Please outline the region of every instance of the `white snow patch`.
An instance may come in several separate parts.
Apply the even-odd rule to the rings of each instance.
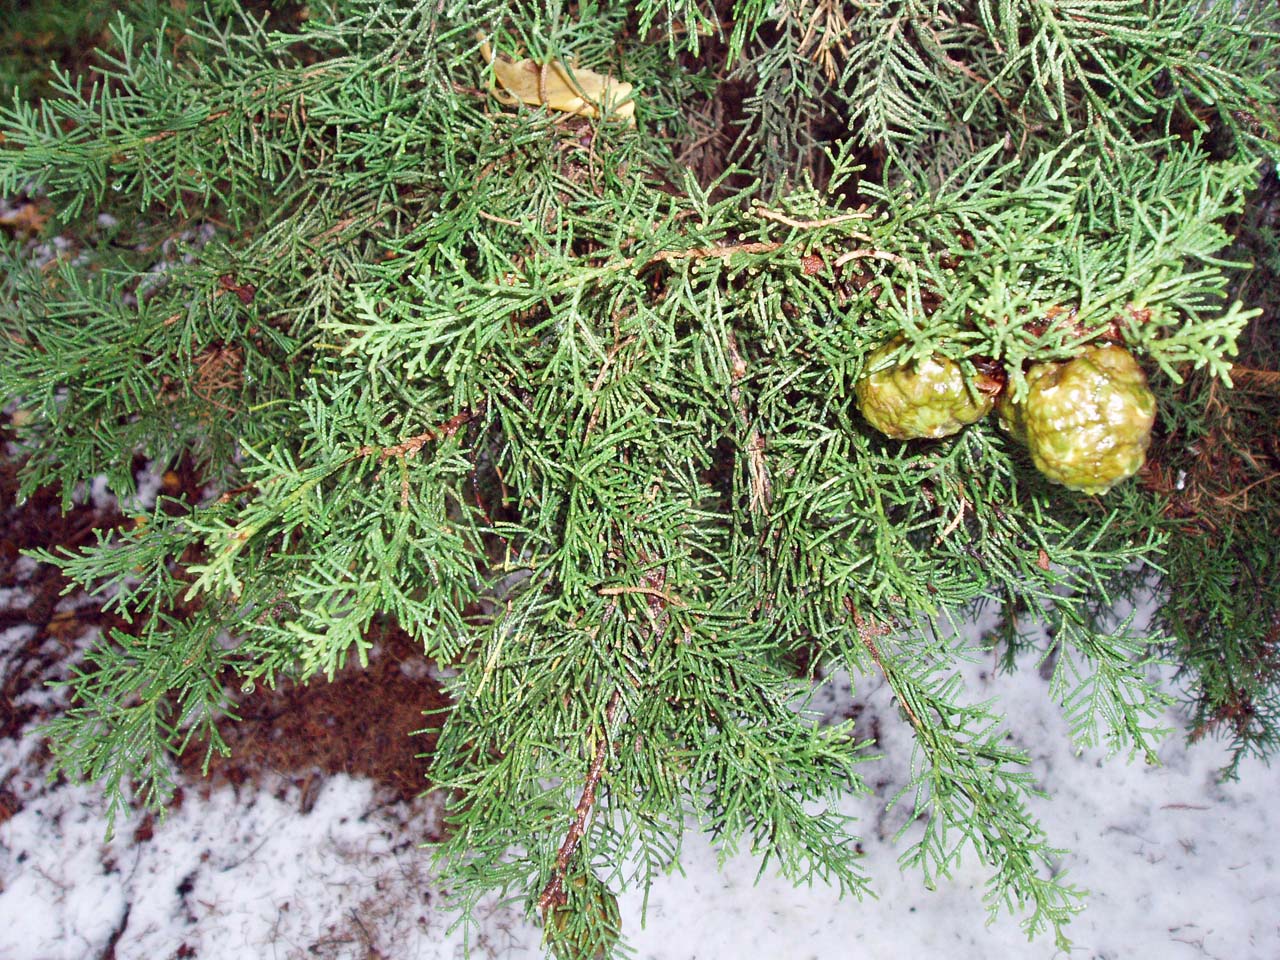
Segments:
[[[329,778],[305,813],[300,791],[214,789],[205,800],[195,789],[142,841],[137,814],[119,822],[116,840],[104,842],[105,822],[96,789],[72,784],[42,789],[33,768],[36,738],[0,743],[0,781],[27,803],[0,828],[0,956],[8,960],[76,960],[100,956],[113,938],[116,960],[189,956],[205,960],[299,960],[380,956],[400,960],[451,960],[464,956],[464,931],[453,930],[421,841],[438,827],[439,808],[428,801],[389,807],[378,804],[368,782]],[[1228,754],[1220,743],[1185,744],[1186,719],[1172,712],[1166,720],[1178,729],[1160,745],[1160,767],[1075,749],[1031,657],[1016,674],[1001,674],[989,655],[963,667],[972,700],[997,697],[1009,713],[1009,732],[1032,757],[1034,773],[1051,796],[1030,802],[1052,842],[1069,850],[1062,863],[1070,881],[1091,891],[1086,909],[1069,928],[1074,956],[1094,960],[1276,960],[1280,951],[1280,772],[1254,760],[1242,763],[1240,783],[1217,781]],[[981,895],[990,872],[970,855],[930,893],[915,872],[901,873],[896,860],[917,833],[907,800],[885,809],[907,778],[911,753],[911,733],[880,679],[833,677],[819,691],[810,707],[832,717],[855,714],[864,734],[876,727],[884,759],[861,766],[871,791],[840,803],[861,824],[866,870],[878,899],[842,901],[825,886],[796,888],[769,870],[756,883],[757,861],[736,855],[719,870],[716,849],[689,824],[678,873],[658,879],[649,894],[646,926],[641,927],[642,890],[620,894],[624,928],[638,960],[866,957],[1036,960],[1056,956],[1049,939],[1028,942],[1014,913],[987,924]],[[478,913],[468,939],[471,957],[542,958],[539,932],[516,905],[490,904]]]

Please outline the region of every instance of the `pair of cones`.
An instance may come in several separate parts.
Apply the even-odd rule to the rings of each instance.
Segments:
[[[1156,404],[1141,367],[1129,352],[1116,345],[1092,346],[1070,361],[1038,363],[1026,373],[1027,393],[1016,403],[998,378],[984,374],[969,381],[955,362],[935,354],[921,361],[884,365],[903,343],[900,337],[879,347],[868,359],[867,372],[854,386],[859,410],[872,426],[894,439],[936,438],[949,435],[995,411],[1003,429],[1026,446],[1036,467],[1046,478],[1074,490],[1100,495],[1138,472],[1144,462],[1154,422]]]

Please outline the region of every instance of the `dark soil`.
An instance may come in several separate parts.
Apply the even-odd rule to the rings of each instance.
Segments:
[[[309,808],[316,788],[325,776],[339,773],[368,778],[385,788],[392,800],[408,800],[426,789],[424,756],[434,748],[435,735],[413,733],[440,722],[439,716],[424,716],[424,711],[438,711],[449,703],[427,671],[429,666],[420,649],[401,629],[386,625],[369,635],[374,644],[367,668],[351,663],[329,681],[320,676],[305,684],[284,681],[274,690],[260,688],[249,694],[238,694],[238,721],[225,720],[219,727],[232,752],[228,758],[213,756],[208,769],[210,781],[238,786],[269,773],[294,781],[302,787],[304,811]],[[180,763],[189,780],[200,781],[204,751],[190,750]]]

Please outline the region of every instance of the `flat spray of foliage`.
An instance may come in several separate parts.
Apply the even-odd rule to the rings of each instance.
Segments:
[[[890,442],[859,418],[851,391],[871,348],[901,333],[904,355],[1000,363],[1018,396],[1030,361],[1067,358],[1098,337],[1124,341],[1183,417],[1210,390],[1225,404],[1235,341],[1254,312],[1229,300],[1231,225],[1276,147],[1276,44],[1271,0],[1187,4],[1178,0],[892,0],[868,6],[813,0],[548,4],[316,0],[306,8],[242,13],[226,2],[167,21],[146,6],[119,20],[93,81],[63,77],[41,103],[5,107],[0,191],[47,195],[75,245],[50,261],[8,242],[0,378],[21,407],[25,489],[60,481],[65,497],[99,471],[124,496],[138,453],[165,463],[189,450],[207,466],[211,492],[201,504],[166,501],[94,547],[53,561],[134,623],[91,649],[72,683],[75,704],[52,729],[63,770],[104,782],[114,812],[131,786],[157,805],[168,796],[173,751],[223,748],[214,721],[235,710],[235,687],[309,678],[366,656],[370,623],[391,617],[455,674],[428,778],[449,797],[448,834],[438,849],[463,919],[490,890],[524,898],[563,957],[615,950],[604,885],[650,884],[678,860],[682,832],[693,824],[794,878],[864,892],[855,824],[839,811],[875,757],[856,725],[819,725],[804,706],[813,684],[797,661],[887,681],[916,740],[903,861],[931,883],[969,856],[990,867],[989,905],[1058,940],[1080,897],[1026,803],[1036,786],[994,703],[974,701],[955,668],[973,654],[947,627],[985,602],[1049,629],[1043,652],[1075,741],[1150,758],[1163,699],[1147,677],[1162,640],[1107,621],[1113,600],[1184,534],[1146,474],[1097,499],[1049,485],[989,419],[941,441]],[[634,122],[605,102],[589,118],[558,110],[578,66],[598,91],[632,84]],[[543,72],[514,94],[496,81],[491,57]]]

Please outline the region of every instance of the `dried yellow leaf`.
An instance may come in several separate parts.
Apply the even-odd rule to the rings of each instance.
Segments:
[[[513,104],[519,102],[591,118],[604,115],[622,119],[634,125],[635,104],[632,85],[584,68],[575,67],[556,60],[541,64],[531,59],[512,61],[496,58],[487,41],[482,39],[480,53],[491,67],[500,90],[495,88],[493,94],[505,103]]]

